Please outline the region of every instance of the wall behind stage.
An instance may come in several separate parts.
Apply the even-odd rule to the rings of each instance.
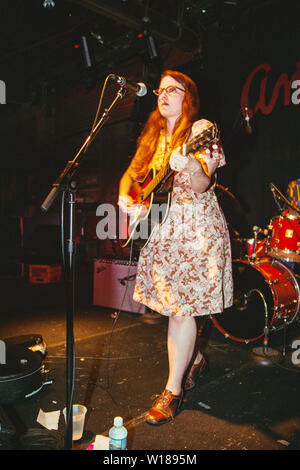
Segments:
[[[253,224],[265,228],[273,217],[279,213],[279,209],[274,200],[270,187],[271,182],[284,194],[289,181],[300,176],[300,138],[299,127],[300,93],[293,86],[300,77],[300,56],[296,45],[300,43],[300,30],[298,22],[300,11],[299,1],[293,0],[288,2],[281,1],[256,9],[240,20],[231,31],[207,31],[203,36],[203,48],[201,54],[194,55],[193,59],[180,65],[163,61],[163,69],[176,68],[189,75],[194,79],[198,86],[200,97],[200,116],[216,122],[219,126],[227,160],[227,166],[219,170],[218,181],[222,188],[228,188],[228,192],[219,191],[220,202],[231,227],[242,236],[251,237]],[[121,130],[116,126],[111,126],[110,137],[117,140],[123,148],[115,159],[116,166],[111,178],[113,186],[117,188],[120,175],[128,163],[129,148],[133,150],[137,125],[133,113],[127,118],[132,127],[124,125],[129,132],[118,134]],[[141,98],[138,101],[142,117],[148,115],[154,104]],[[243,108],[244,103],[248,105],[250,110],[252,134],[247,134]],[[144,77],[136,75],[136,79],[140,81]]]
[[[241,21],[234,32],[213,37],[208,34],[204,40],[204,51],[202,59],[184,66],[182,70],[191,75],[198,84],[201,104],[201,115],[217,122],[220,128],[228,165],[219,171],[218,182],[229,188],[240,203],[240,207],[234,206],[238,217],[232,222],[244,237],[252,235],[252,225],[267,226],[271,218],[280,212],[270,190],[270,181],[284,194],[290,180],[300,177],[300,90],[300,80],[300,58],[298,45],[300,41],[300,30],[298,21],[300,10],[299,1],[279,2],[275,5],[258,9],[252,15]],[[242,111],[243,104],[248,104],[250,109],[252,134],[246,133],[246,123]]]
[[[203,32],[203,50],[187,61],[185,55],[167,53],[161,57],[163,68],[176,68],[190,75],[198,84],[201,106],[201,116],[217,122],[220,129],[228,164],[218,172],[218,183],[228,191],[221,190],[220,197],[230,223],[241,236],[252,236],[252,225],[266,226],[278,210],[269,188],[270,181],[283,193],[289,181],[299,176],[300,135],[299,130],[299,102],[291,99],[296,90],[291,88],[291,83],[300,80],[300,74],[296,72],[300,56],[297,47],[300,42],[300,29],[298,23],[300,8],[298,0],[279,1],[255,10],[239,20],[230,31],[214,30]],[[13,109],[1,107],[1,111],[10,110],[13,114],[12,125],[7,124],[1,135],[6,161],[2,180],[7,182],[7,173],[17,183],[9,198],[9,210],[18,215],[30,214],[27,218],[41,217],[39,207],[54,181],[69,159],[73,158],[88,134],[96,111],[101,89],[101,81],[94,89],[86,90],[83,83],[59,83],[55,103],[48,103],[48,113],[37,106],[23,110],[22,127],[24,132],[15,139],[16,116]],[[79,172],[79,196],[84,204],[95,204],[110,202],[116,204],[119,179],[134,152],[137,128],[152,109],[153,102],[148,95],[135,101],[128,95],[117,108],[113,118],[108,122],[92,144]],[[138,59],[130,64],[124,64],[112,72],[141,81],[145,80],[142,63]],[[252,114],[250,122],[253,131],[251,135],[246,134],[241,98],[246,99]],[[245,93],[245,87],[252,72],[257,71],[249,83],[249,92]],[[6,195],[1,202],[1,206],[8,205]],[[59,204],[50,209],[59,213]],[[277,87],[282,79],[286,86]],[[271,103],[270,110],[263,107]],[[28,204],[32,206],[29,212]]]

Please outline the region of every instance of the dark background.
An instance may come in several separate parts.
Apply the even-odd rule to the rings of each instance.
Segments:
[[[279,211],[270,190],[270,181],[284,194],[289,181],[299,177],[299,104],[291,102],[291,83],[300,77],[297,67],[299,58],[300,29],[299,20],[300,6],[298,0],[238,0],[231,2],[215,0],[175,0],[171,1],[121,0],[105,1],[95,0],[55,1],[55,6],[44,7],[42,0],[4,2],[0,5],[0,79],[6,84],[6,104],[0,105],[0,152],[1,274],[10,273],[12,259],[21,258],[28,262],[52,262],[57,256],[58,229],[60,217],[60,199],[56,200],[47,213],[42,213],[40,206],[66,163],[74,157],[88,135],[95,116],[105,78],[110,72],[123,75],[132,80],[145,82],[149,89],[147,96],[139,98],[126,94],[88,150],[77,174],[78,185],[76,234],[81,252],[88,257],[124,254],[110,241],[99,241],[96,236],[96,207],[103,202],[116,204],[120,176],[129,164],[139,130],[155,103],[150,90],[157,86],[160,73],[167,68],[177,69],[191,76],[198,85],[201,103],[199,116],[218,122],[228,164],[218,173],[219,197],[229,224],[240,237],[251,237],[253,224],[264,228]],[[269,73],[259,70],[251,84],[248,103],[241,102],[241,96],[246,80],[254,69],[263,64],[269,64]],[[112,101],[119,87],[109,81],[104,97],[104,107]],[[247,134],[242,105],[247,103],[252,113],[250,122],[253,133]],[[83,35],[87,40],[92,65],[88,67],[83,48]],[[268,111],[256,106],[258,102],[269,105],[273,98],[274,102]],[[285,79],[286,87],[275,88],[281,76]],[[262,83],[266,84],[265,93],[260,94]],[[149,48],[151,38],[156,48]]]

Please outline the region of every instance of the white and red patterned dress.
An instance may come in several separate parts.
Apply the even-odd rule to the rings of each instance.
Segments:
[[[232,266],[230,240],[226,222],[214,191],[214,186],[203,193],[197,193],[192,190],[188,174],[183,172],[176,172],[174,178],[171,203],[168,216],[164,223],[156,226],[147,245],[140,252],[134,295],[134,300],[147,306],[154,311],[167,316],[196,316],[207,315],[221,312],[226,308],[232,305],[233,295]],[[159,170],[163,162],[165,151],[165,139],[161,137],[156,151],[149,167]],[[218,167],[225,166],[225,159],[223,150],[220,144],[214,147],[206,158],[213,158],[219,161]],[[212,123],[203,119],[194,123],[190,139],[201,133]]]

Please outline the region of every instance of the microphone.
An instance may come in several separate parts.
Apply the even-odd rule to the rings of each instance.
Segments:
[[[245,105],[244,108],[245,113],[246,129],[247,134],[252,134],[252,128],[250,124],[250,120],[249,111],[248,105]]]
[[[123,77],[117,75],[111,74],[111,79],[117,83],[122,87],[124,87],[131,91],[138,96],[143,96],[147,94],[147,88],[145,84],[143,83],[136,83],[126,79],[127,78]]]
[[[279,200],[283,201],[286,205],[294,211],[298,212],[300,215],[300,210],[291,203],[278,189],[271,181],[270,183],[270,188],[272,192],[273,197],[278,207],[281,212],[284,211],[285,207],[281,207],[279,203]]]

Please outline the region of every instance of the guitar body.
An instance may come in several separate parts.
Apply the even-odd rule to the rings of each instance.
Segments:
[[[148,244],[151,235],[156,225],[164,222],[168,215],[171,199],[174,171],[170,171],[164,181],[160,182],[155,191],[151,192],[148,197],[144,200],[143,192],[153,180],[156,175],[154,170],[150,170],[143,182],[134,184],[130,194],[136,204],[140,204],[135,215],[124,214],[121,227],[122,237],[120,244],[123,247],[127,247],[131,242],[133,251],[138,251]]]

